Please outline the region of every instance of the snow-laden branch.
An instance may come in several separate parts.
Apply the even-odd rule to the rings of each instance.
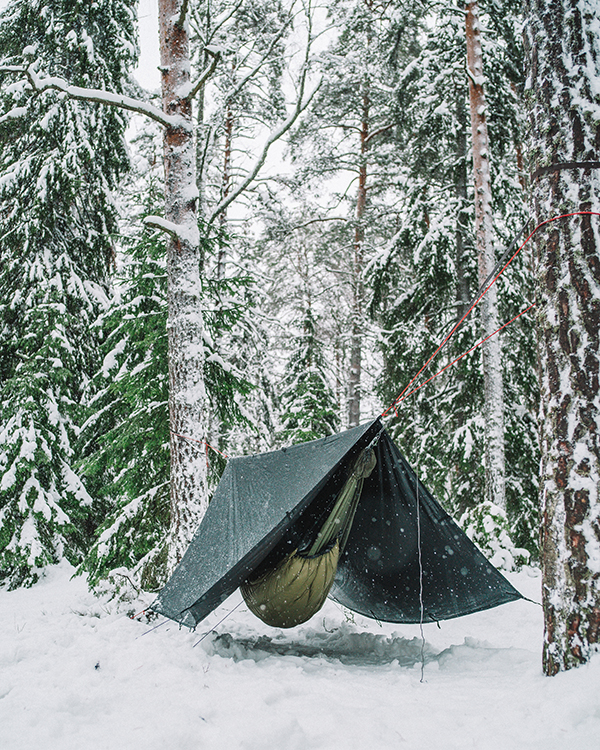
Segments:
[[[272,145],[278,140],[289,130],[299,117],[308,107],[321,86],[322,80],[317,84],[305,101],[303,101],[307,71],[307,67],[305,64],[301,77],[298,96],[294,110],[284,122],[270,134],[266,141],[260,154],[253,167],[246,177],[234,191],[218,204],[208,220],[209,224],[213,222],[215,218],[243,193],[254,180],[267,159],[268,153]]]
[[[190,94],[186,98],[189,100],[193,99],[199,91],[205,84],[208,79],[212,76],[221,57],[221,51],[217,49],[213,49],[210,47],[206,47],[205,50],[213,58],[210,64],[201,75],[197,82],[191,86]]]
[[[204,39],[204,43],[211,43],[211,40],[214,39],[219,30],[236,14],[243,4],[243,0],[240,0],[237,4],[223,13],[220,17],[215,20],[214,24],[215,24],[208,38]],[[191,25],[195,32],[198,39],[202,38],[203,25],[198,19],[194,11],[200,10],[193,7],[192,12]]]
[[[369,144],[370,141],[375,137],[393,128],[395,124],[391,123],[381,127],[369,134],[365,141],[365,145]]]
[[[15,119],[27,115],[27,107],[16,107],[0,117],[0,124],[10,119]]]
[[[144,216],[143,223],[148,227],[158,229],[166,233],[175,239],[193,244],[197,244],[199,240],[199,235],[197,225],[184,225],[175,223],[155,215]]]
[[[93,102],[116,107],[144,115],[158,122],[166,127],[189,130],[191,126],[183,117],[175,115],[168,115],[158,108],[151,104],[131,97],[98,89],[91,89],[70,85],[63,79],[56,77],[39,77],[35,70],[36,62],[26,66],[0,66],[0,72],[19,73],[24,74],[35,92],[41,93],[47,90],[55,90],[63,93],[72,99]]]

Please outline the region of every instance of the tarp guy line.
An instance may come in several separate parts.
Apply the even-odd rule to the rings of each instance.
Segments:
[[[416,374],[408,383],[388,408],[381,413],[380,417],[386,416],[391,410],[395,410],[396,405],[402,401],[405,393],[419,376],[424,371],[445,345],[497,280],[504,272],[517,256],[523,248],[541,227],[552,222],[562,219],[580,215],[589,215],[600,216],[600,212],[588,211],[578,211],[553,217],[538,224],[535,228],[510,258],[489,284],[487,283],[505,257],[506,253],[501,260],[492,273],[484,283],[485,289],[477,295],[467,311],[463,316],[453,327],[434,352]],[[497,333],[512,322],[512,320],[487,337],[489,338]],[[513,319],[514,320],[526,311],[525,310]],[[411,393],[413,393],[419,388],[415,388]],[[521,231],[517,237],[523,232]]]

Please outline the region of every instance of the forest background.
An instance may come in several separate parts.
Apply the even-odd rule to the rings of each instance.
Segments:
[[[227,456],[272,449],[328,435],[388,411],[387,427],[424,482],[497,566],[507,569],[539,560],[539,380],[533,315],[524,315],[502,332],[502,399],[504,403],[505,501],[486,496],[486,410],[481,347],[401,402],[395,399],[455,323],[462,319],[481,283],[478,261],[465,9],[447,2],[379,3],[372,0],[336,0],[324,8],[305,2],[251,0],[189,3],[191,70],[201,83],[193,116],[201,282],[204,434],[177,434],[169,424],[167,241],[174,227],[164,216],[165,184],[159,119],[127,118],[124,110],[82,100],[56,85],[31,96],[32,80],[14,75],[25,61],[43,60],[43,73],[87,90],[107,91],[161,109],[159,92],[142,88],[132,75],[138,58],[137,3],[130,0],[27,0],[8,4],[0,21],[1,90],[0,141],[0,258],[0,578],[11,588],[34,583],[47,565],[66,559],[88,573],[92,587],[127,592],[160,588],[173,565],[169,549],[174,522],[169,490],[173,442],[182,441],[195,462],[208,466],[208,494],[215,487]],[[510,0],[480,2],[495,258],[499,260],[529,220],[530,183],[526,152],[524,53],[521,4]],[[534,302],[535,257],[527,246],[497,282],[499,320],[509,321]],[[428,378],[479,342],[485,330],[476,308],[423,375]],[[188,542],[200,512],[186,520]]]

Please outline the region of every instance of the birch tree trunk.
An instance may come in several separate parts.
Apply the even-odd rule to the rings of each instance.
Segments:
[[[170,228],[168,247],[168,320],[171,451],[170,495],[171,507],[171,526],[168,542],[168,570],[172,570],[181,557],[207,507],[206,456],[201,442],[205,437],[205,392],[203,374],[203,320],[201,306],[200,265],[200,247],[197,217],[197,191],[192,117],[189,47],[185,0],[159,0],[159,25],[163,110],[170,115],[178,115],[183,119],[180,126],[166,126],[164,134],[165,196],[165,218]]]
[[[543,668],[549,676],[585,662],[598,647],[600,624],[600,504],[597,491],[600,485],[600,401],[599,397],[600,341],[600,233],[598,216],[576,216],[556,221],[537,233],[537,305],[542,397],[540,427],[542,455],[541,479],[544,634]],[[600,7],[595,0],[527,0],[525,35],[528,59],[528,112],[531,128],[530,163],[533,174],[532,196],[537,222],[562,214],[578,211],[600,211],[600,129],[600,97],[597,90],[600,77]],[[594,169],[584,166],[596,161]]]
[[[367,160],[369,129],[370,96],[368,77],[363,80],[362,110],[360,140],[360,151],[359,174],[356,207],[356,221],[352,265],[352,323],[350,349],[350,370],[348,382],[348,423],[350,427],[358,426],[360,422],[363,331],[364,285],[363,273],[364,261],[364,218],[367,196]]]
[[[475,225],[478,254],[478,272],[480,285],[484,282],[495,266],[493,246],[489,146],[486,118],[486,104],[483,83],[483,64],[477,0],[466,4],[467,70],[468,74],[473,150],[473,164],[475,183]],[[504,414],[501,341],[497,335],[483,345],[485,446],[486,499],[506,509],[505,490]],[[481,303],[481,317],[484,337],[500,328],[496,285],[489,289]]]

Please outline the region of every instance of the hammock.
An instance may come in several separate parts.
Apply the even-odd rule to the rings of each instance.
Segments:
[[[345,548],[360,498],[365,478],[370,475],[377,463],[373,448],[369,447],[361,453],[341,491],[330,514],[318,532],[302,542],[294,551],[287,555],[277,564],[249,579],[240,587],[242,595],[250,611],[267,624],[274,627],[289,628],[305,622],[321,609],[328,595],[336,575],[339,558]]]
[[[433,622],[462,616],[522,598],[518,591],[494,568],[427,490],[377,419],[339,434],[276,451],[230,459],[206,514],[182,560],[150,609],[193,629],[243,584],[247,590],[293,550],[311,566],[310,552],[330,553],[329,561],[336,572],[328,597],[354,612],[381,621],[399,623]],[[378,465],[364,483],[351,527],[343,535],[333,516],[333,545],[328,549],[326,522],[340,496],[340,490],[353,472],[356,460],[371,445]],[[313,603],[317,589],[325,592],[330,576],[325,565],[317,577],[326,582],[300,588]],[[268,594],[261,603],[266,607],[274,599]],[[331,552],[338,539],[339,552]],[[310,550],[316,542],[326,546]]]

